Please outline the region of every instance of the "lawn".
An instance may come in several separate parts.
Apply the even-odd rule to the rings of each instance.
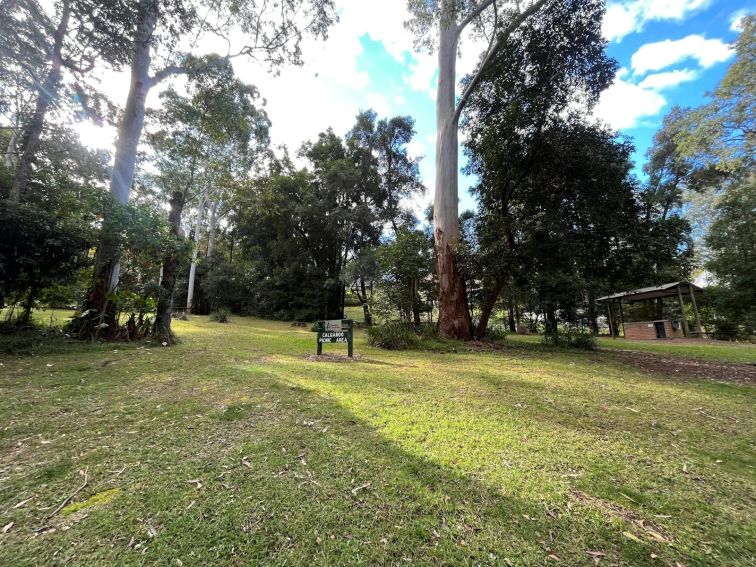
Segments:
[[[752,385],[653,376],[626,364],[609,351],[586,353],[549,350],[514,339],[516,347],[493,349],[455,347],[447,352],[388,352],[369,348],[358,333],[355,362],[313,361],[314,337],[307,329],[236,316],[227,326],[198,317],[176,324],[179,346],[73,344],[64,352],[0,359],[0,565],[345,565],[349,564],[572,565],[753,565],[756,560],[756,391]],[[53,514],[70,494],[72,502]],[[328,353],[344,348],[327,344]]]

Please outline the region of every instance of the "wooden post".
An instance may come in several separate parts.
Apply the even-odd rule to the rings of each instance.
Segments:
[[[624,318],[624,314],[622,302],[622,300],[620,297],[619,303],[621,319],[622,327],[622,333],[624,338],[626,338],[625,328],[624,327],[625,323]]]
[[[610,331],[610,334],[613,339],[617,338],[615,334],[613,323],[613,321],[611,311],[611,301],[607,301],[608,319]]]
[[[683,298],[681,292],[681,288],[678,282],[677,288],[678,296],[680,307],[682,319],[683,332],[685,337],[689,337],[690,335],[684,305]]]
[[[696,322],[696,326],[698,331],[699,338],[703,339],[703,329],[702,329],[700,317],[693,289],[692,284],[689,283],[689,289],[692,301],[692,305],[693,305]]]

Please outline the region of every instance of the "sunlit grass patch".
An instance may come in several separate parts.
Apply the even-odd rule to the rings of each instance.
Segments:
[[[350,363],[309,361],[315,350],[315,333],[284,323],[237,317],[224,326],[198,316],[177,324],[178,346],[113,345],[0,360],[0,417],[5,425],[0,434],[0,525],[14,524],[0,539],[0,564],[52,564],[65,549],[68,562],[94,565],[191,564],[439,564],[592,565],[590,551],[603,553],[601,564],[640,565],[749,565],[753,560],[756,413],[753,386],[696,380],[674,381],[625,365],[610,352],[585,353],[517,343],[496,350],[388,351],[368,347],[363,330],[356,333],[356,360]],[[78,471],[87,468],[90,482],[69,504],[75,511],[45,531],[45,516],[81,483]]]

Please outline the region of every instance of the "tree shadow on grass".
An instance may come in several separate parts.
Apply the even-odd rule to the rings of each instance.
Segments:
[[[131,431],[114,430],[99,440],[101,422],[93,414],[77,415],[76,424],[89,435],[68,441],[66,458],[72,459],[68,484],[78,468],[89,467],[91,486],[79,497],[83,501],[106,489],[121,488],[118,496],[109,503],[49,522],[55,529],[34,536],[31,530],[43,524],[45,512],[32,507],[12,511],[16,526],[0,550],[3,563],[17,565],[59,562],[93,565],[177,564],[177,559],[185,565],[292,565],[402,564],[455,565],[486,564],[542,565],[561,560],[571,565],[592,564],[588,551],[598,550],[617,563],[636,565],[650,563],[649,548],[664,558],[672,555],[663,547],[622,537],[615,520],[598,510],[561,501],[519,499],[504,486],[495,487],[397,445],[333,399],[258,371],[249,375],[259,392],[230,416],[217,406],[216,396],[227,395],[236,382],[221,380],[199,392],[195,387],[203,378],[186,377],[186,389],[159,400],[166,417],[146,415]],[[126,415],[144,411],[133,383],[126,384],[134,396],[119,409]],[[38,494],[40,478],[32,474],[23,479],[25,493]],[[108,403],[107,393],[94,400],[90,391],[86,403]],[[66,494],[63,484],[47,488]],[[90,451],[78,443],[91,442]],[[13,494],[3,504],[16,501]]]
[[[483,452],[478,470],[464,470],[441,461],[417,439],[405,444],[380,431],[376,420],[360,415],[338,396],[366,394],[366,404],[402,400],[417,373],[404,376],[384,375],[367,383],[365,373],[353,375],[356,365],[313,373],[314,364],[288,368],[274,365],[249,370],[232,363],[229,354],[210,369],[194,368],[201,357],[176,361],[170,388],[151,385],[147,373],[125,376],[116,364],[96,374],[107,388],[72,385],[66,393],[71,412],[58,416],[48,411],[57,393],[28,407],[28,435],[34,436],[34,415],[47,416],[49,426],[69,433],[65,445],[29,454],[10,491],[4,491],[0,509],[7,510],[30,494],[54,502],[78,484],[77,470],[88,466],[93,479],[82,500],[105,489],[122,488],[117,498],[107,505],[86,510],[87,517],[56,520],[55,531],[34,537],[31,530],[40,526],[46,512],[30,507],[11,510],[7,519],[16,523],[0,553],[0,563],[16,565],[62,562],[96,565],[169,564],[178,559],[185,565],[496,564],[541,565],[559,562],[575,566],[594,563],[587,551],[606,553],[605,563],[651,565],[651,551],[668,563],[705,564],[699,548],[690,547],[690,538],[673,548],[649,538],[643,529],[608,509],[572,501],[568,494],[545,490],[543,498],[518,496],[518,491],[483,472],[507,456]],[[532,382],[510,378],[499,381],[480,373],[466,382],[467,394],[475,388],[472,412],[458,416],[482,434],[497,435],[513,412],[532,424],[558,435],[560,428],[584,433],[586,429],[563,411],[537,404],[495,413],[503,390],[510,403],[543,394]],[[740,531],[734,530],[727,555],[706,558],[734,566],[746,553]],[[33,472],[49,458],[67,459],[68,474],[45,480]],[[543,448],[544,462],[523,473],[547,479],[555,456]],[[457,385],[438,384],[439,392],[421,402],[432,406],[452,394]],[[588,461],[584,467],[606,482],[614,473]],[[432,419],[408,407],[402,419]],[[478,412],[489,421],[472,422]],[[568,453],[564,462],[579,461]]]
[[[627,384],[627,376],[610,371],[610,375],[583,381],[575,377],[595,371],[595,361],[586,358],[574,364],[572,379],[543,381],[520,379],[494,372],[475,370],[465,381],[448,384],[438,380],[433,391],[417,381],[413,383],[418,390],[410,401],[402,395],[412,392],[412,377],[375,377],[366,382],[365,377],[342,374],[302,376],[298,381],[362,407],[374,423],[382,423],[390,415],[396,431],[408,431],[414,438],[408,445],[436,442],[452,447],[448,434],[462,443],[476,445],[471,436],[451,431],[435,417],[488,438],[504,433],[501,442],[495,440],[488,450],[490,458],[507,452],[515,437],[527,439],[527,447],[517,448],[541,463],[534,472],[543,479],[573,473],[573,487],[615,501],[607,509],[621,505],[639,510],[648,516],[673,514],[675,527],[689,534],[686,544],[695,546],[695,540],[715,540],[715,547],[735,549],[729,558],[743,556],[753,522],[743,522],[738,510],[744,490],[736,488],[746,482],[748,457],[739,457],[745,448],[741,421],[728,422],[689,412],[701,404],[732,402],[725,391],[714,398],[688,385],[660,385],[641,376]],[[712,450],[721,459],[729,443],[734,455],[728,458],[729,472],[707,455],[712,467],[695,459],[697,473],[683,471],[681,462]],[[699,439],[689,443],[690,451],[681,453],[677,444],[684,443],[689,434]],[[396,402],[417,404],[417,410],[397,409]],[[423,401],[425,390],[431,398]]]

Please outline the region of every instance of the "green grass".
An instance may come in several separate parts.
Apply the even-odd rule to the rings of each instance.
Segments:
[[[75,346],[72,352],[0,359],[0,528],[14,523],[0,538],[0,565],[335,565],[370,564],[593,565],[588,551],[606,553],[601,565],[753,565],[756,558],[755,390],[751,386],[665,379],[622,366],[609,352],[583,353],[521,347],[491,351],[457,349],[453,352],[385,352],[368,347],[359,331],[354,363],[310,361],[315,345],[313,333],[287,324],[235,317],[225,326],[200,317],[174,324],[182,343],[172,348],[144,345]],[[62,513],[45,518],[83,483],[84,469],[89,481]],[[326,352],[343,352],[341,345],[326,345]]]

